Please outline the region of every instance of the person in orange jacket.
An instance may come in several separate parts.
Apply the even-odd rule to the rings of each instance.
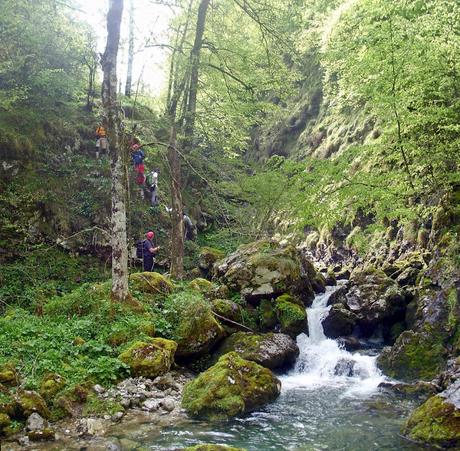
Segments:
[[[106,129],[102,126],[101,125],[97,127],[96,132],[96,139],[97,137],[96,144],[96,158],[99,158],[99,151],[106,151],[107,149],[107,136]]]

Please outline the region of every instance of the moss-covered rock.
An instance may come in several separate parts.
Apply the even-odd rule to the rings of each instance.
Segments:
[[[64,388],[66,382],[64,378],[58,374],[52,373],[47,373],[43,378],[41,382],[40,387],[39,394],[46,400],[44,401],[50,402],[56,395],[59,392]]]
[[[25,390],[18,392],[16,399],[17,406],[20,417],[25,419],[35,412],[39,414],[42,418],[50,418],[50,412],[47,406],[45,401],[37,392]]]
[[[192,357],[195,358],[207,353],[214,348],[217,343],[225,336],[225,332],[223,328],[215,318],[209,305],[201,303],[197,305],[193,315],[184,316],[179,318],[179,323],[175,333],[178,337],[177,340],[178,346],[176,354],[179,357],[188,358]]]
[[[226,446],[225,445],[205,444],[202,444],[194,446],[191,447],[183,448],[182,451],[245,451],[245,449]]]
[[[197,278],[193,280],[192,280],[189,285],[191,289],[195,290],[207,297],[213,292],[213,286],[211,282],[206,279],[202,278]]]
[[[285,333],[293,337],[295,337],[303,332],[308,333],[308,327],[307,314],[305,308],[300,306],[294,301],[293,297],[287,294],[285,294],[275,299],[275,309],[281,328],[281,332]]]
[[[272,369],[291,366],[295,361],[299,354],[299,350],[295,341],[287,335],[270,333],[262,335],[242,332],[238,332],[227,338],[221,345],[216,353],[218,357],[230,352],[235,352],[244,359],[253,361],[267,368]]]
[[[311,301],[314,295],[310,279],[307,272],[303,269],[303,264],[297,251],[293,246],[282,247],[277,243],[265,240],[242,246],[235,252],[215,265],[216,275],[221,281],[228,285],[230,289],[241,293],[249,302],[257,303],[261,300],[277,296],[286,293],[300,297],[304,303]]]
[[[19,377],[14,365],[10,364],[7,363],[7,364],[0,366],[0,384],[2,384],[6,386],[11,386],[9,387],[17,386],[19,382]]]
[[[6,414],[4,413],[0,413],[0,435],[3,435],[5,430],[6,429],[10,426],[11,422],[11,421],[10,417]]]
[[[423,404],[413,412],[403,428],[403,433],[411,439],[417,441],[434,444],[445,447],[451,447],[457,449],[460,445],[460,406],[452,402],[441,395],[437,395],[430,398]]]
[[[245,451],[245,449],[226,446],[225,445],[205,444],[202,444],[194,446],[191,447],[183,448],[182,451]]]
[[[399,336],[392,348],[385,348],[379,356],[377,362],[379,367],[389,376],[398,379],[408,381],[413,381],[419,379],[430,380],[436,376],[443,367],[446,351],[440,338],[435,334],[424,332],[405,331]]]
[[[212,311],[224,318],[226,318],[239,323],[243,323],[243,313],[242,311],[244,307],[230,300],[222,299],[214,299],[211,303],[212,307]]]
[[[277,315],[274,304],[274,301],[265,299],[260,302],[259,308],[258,306],[259,326],[261,331],[273,331],[278,323]]]
[[[199,268],[203,271],[205,275],[211,274],[214,265],[217,261],[222,259],[226,255],[223,251],[210,247],[202,247],[199,252]]]
[[[217,363],[185,386],[182,401],[182,405],[191,417],[205,418],[213,420],[224,419],[247,413],[275,400],[280,395],[281,383],[269,370],[255,363],[242,359],[234,351],[221,357]]]
[[[145,272],[141,273],[137,273],[131,274],[129,278],[131,289],[134,291],[139,291],[155,295],[164,296],[170,294],[173,290],[173,285],[171,281],[166,277],[161,274],[154,272]]]
[[[131,373],[135,376],[143,376],[153,378],[163,374],[169,371],[174,360],[174,355],[177,348],[177,343],[171,340],[160,338],[154,338],[147,342],[136,342],[127,350],[120,354],[119,359],[130,367]]]
[[[54,429],[48,427],[41,430],[33,431],[31,431],[27,433],[28,438],[32,441],[45,441],[54,440],[55,438],[55,433]]]

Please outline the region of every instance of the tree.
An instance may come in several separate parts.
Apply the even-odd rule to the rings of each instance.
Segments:
[[[134,54],[134,0],[130,0],[129,17],[129,31],[128,54],[128,59],[127,74],[125,90],[125,94],[127,97],[131,97],[132,79],[133,66]]]
[[[127,194],[125,172],[123,163],[122,144],[120,137],[120,125],[121,121],[117,101],[117,59],[120,37],[120,27],[123,9],[123,0],[110,0],[107,18],[107,29],[108,33],[106,48],[101,60],[104,75],[102,89],[102,98],[105,114],[104,123],[108,133],[112,180],[112,220],[111,224],[112,238],[112,298],[117,301],[124,301],[128,296],[128,259],[126,217],[126,198]]]

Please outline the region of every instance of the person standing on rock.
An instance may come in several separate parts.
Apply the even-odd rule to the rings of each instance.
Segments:
[[[195,235],[194,232],[194,226],[189,216],[184,212],[183,215],[184,232],[184,236],[185,240],[194,240]]]
[[[155,261],[155,256],[160,248],[159,246],[155,246],[154,239],[155,235],[153,231],[148,231],[146,234],[146,238],[143,243],[143,270],[146,272],[153,272],[153,269]]]

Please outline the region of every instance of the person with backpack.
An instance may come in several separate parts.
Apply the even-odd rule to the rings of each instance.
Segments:
[[[137,142],[131,146],[131,157],[134,167],[135,172],[137,173],[136,182],[139,185],[143,185],[145,182],[145,168],[144,163],[145,155],[141,147]]]
[[[137,243],[136,246],[136,253],[137,257],[143,259],[143,270],[146,272],[153,272],[153,269],[155,261],[155,256],[158,251],[160,247],[155,245],[154,240],[155,233],[152,231],[148,231],[146,234],[146,239]]]
[[[151,206],[154,207],[158,205],[159,204],[158,199],[158,181],[159,169],[154,169],[147,175],[146,180],[146,184],[150,192],[151,196]]]

